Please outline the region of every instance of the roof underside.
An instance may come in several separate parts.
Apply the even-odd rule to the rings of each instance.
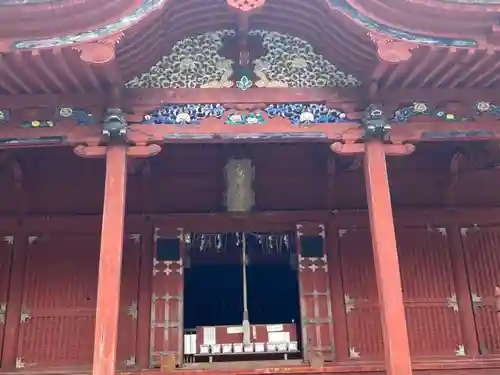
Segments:
[[[340,70],[370,84],[376,81],[380,87],[487,87],[496,85],[500,63],[496,45],[496,27],[500,5],[500,1],[460,0],[267,0],[265,5],[250,14],[247,30],[264,30],[293,35],[311,44],[315,51]],[[0,0],[0,49],[5,51],[0,57],[0,88],[3,93],[59,93],[103,89],[111,85],[120,85],[147,71],[164,57],[170,54],[175,43],[198,34],[223,30],[241,31],[242,21],[241,12],[229,7],[226,0],[124,0],[110,0],[104,3],[97,0],[61,0],[55,1],[31,0]],[[110,39],[116,59],[104,64],[92,64],[79,59],[88,45],[103,47]]]

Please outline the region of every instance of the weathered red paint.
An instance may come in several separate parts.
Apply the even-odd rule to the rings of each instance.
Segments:
[[[384,144],[379,140],[366,143],[364,159],[365,180],[370,221],[371,235],[378,295],[382,319],[382,328],[384,343],[385,361],[388,375],[412,375],[409,345],[403,301],[402,289],[395,233],[386,162],[386,152]]]
[[[400,265],[407,325],[412,358],[432,357],[443,358],[463,355],[464,343],[460,323],[459,307],[456,299],[457,293],[453,276],[452,265],[450,254],[450,246],[445,228],[405,227],[398,227],[396,231],[398,244],[398,254]]]
[[[116,363],[118,332],[120,289],[124,230],[127,167],[126,156],[126,146],[109,146],[106,156],[106,169],[104,202],[100,249],[97,300],[97,308],[95,325],[93,363],[93,375],[114,375],[116,370]]]
[[[17,368],[39,367],[60,365],[65,366],[88,365],[92,362],[93,340],[93,331],[95,320],[96,292],[97,286],[97,267],[99,256],[99,235],[87,236],[69,233],[61,235],[30,236],[28,241],[21,312],[21,321],[17,346]],[[74,249],[70,253],[67,249]]]
[[[383,360],[383,343],[376,280],[374,269],[370,234],[367,229],[345,228],[339,228],[339,244],[342,274],[344,307],[346,315],[346,322],[350,360]]]

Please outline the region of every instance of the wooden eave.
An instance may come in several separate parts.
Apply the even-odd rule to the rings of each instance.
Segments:
[[[396,30],[407,31],[417,35],[434,37],[437,41],[441,40],[445,44],[445,39],[457,39],[475,41],[478,48],[485,49],[500,46],[492,40],[491,35],[495,30],[498,23],[498,14],[500,10],[500,4],[469,4],[452,1],[430,0],[330,0],[331,3],[347,3],[346,9],[351,8],[388,29],[392,28]],[[353,19],[358,17],[353,13]],[[344,7],[338,6],[338,10]]]
[[[122,16],[131,13],[137,6],[137,0],[65,0],[39,1],[35,2],[12,0],[6,3],[0,3],[0,48],[5,51],[9,49],[16,40],[29,39],[49,38],[69,34],[78,33],[84,30],[90,30],[106,24],[110,24],[119,20]]]
[[[499,79],[500,55],[495,44],[487,41],[492,18],[498,6],[465,6],[464,10],[454,3],[446,3],[440,8],[441,1],[407,0],[375,0],[358,1],[354,0],[268,0],[264,7],[250,15],[250,27],[289,33],[305,39],[341,70],[354,75],[364,82],[364,91],[372,98],[382,89],[393,88],[462,88],[495,87]],[[147,70],[169,52],[176,41],[198,33],[227,28],[237,28],[238,17],[237,11],[227,6],[226,1],[184,0],[159,0],[157,8],[119,31],[107,34],[100,32],[96,38],[87,38],[81,43],[72,35],[71,43],[61,42],[49,48],[12,48],[12,41],[24,39],[20,37],[0,40],[0,93],[14,95],[18,94],[61,93],[96,91],[104,91],[110,86],[121,86],[126,81]],[[114,57],[107,62],[98,64],[81,60],[82,49],[101,47],[106,44],[112,44]],[[418,23],[418,29],[408,28],[408,21],[395,22],[404,14],[408,20],[409,9],[435,17],[433,23],[442,24],[443,30],[438,30],[423,22]],[[442,19],[457,20],[471,29],[454,28]],[[476,47],[459,47],[464,40],[478,41]],[[103,30],[117,24],[102,23],[97,26]],[[390,3],[389,16],[382,12]],[[137,3],[126,11],[138,10]],[[357,12],[347,12],[346,4]],[[389,54],[396,61],[386,61]],[[26,5],[27,9],[42,5]],[[93,2],[92,10],[100,8]],[[79,0],[75,6],[83,4],[84,0]],[[467,36],[462,30],[472,31]],[[445,37],[440,31],[450,32]],[[71,34],[69,27],[64,35]],[[93,28],[86,28],[87,35]],[[41,33],[37,40],[45,38]],[[384,32],[391,29],[390,36]],[[367,18],[372,26],[367,27]]]

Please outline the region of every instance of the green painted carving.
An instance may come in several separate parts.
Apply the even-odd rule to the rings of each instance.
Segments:
[[[243,76],[240,80],[236,82],[236,86],[241,90],[245,91],[253,86],[253,82],[246,76]]]
[[[31,128],[50,127],[54,127],[54,123],[52,121],[44,120],[40,121],[37,120],[33,121],[24,121],[21,123],[21,127],[26,128]]]

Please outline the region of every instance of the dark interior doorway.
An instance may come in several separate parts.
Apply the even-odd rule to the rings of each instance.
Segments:
[[[200,264],[192,263],[190,268],[185,269],[184,310],[184,325],[185,329],[194,329],[200,326],[240,325],[242,321],[243,312],[242,289],[242,267],[238,264]]]

